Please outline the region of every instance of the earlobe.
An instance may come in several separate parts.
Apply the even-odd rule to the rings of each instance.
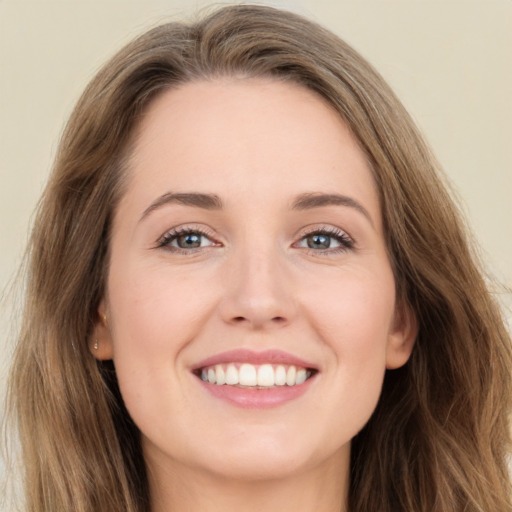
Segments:
[[[98,308],[98,316],[89,344],[92,355],[99,360],[108,360],[113,358],[113,347],[110,329],[104,301],[102,300]]]
[[[386,353],[386,369],[395,369],[404,365],[408,360],[412,352],[418,332],[418,324],[416,316],[409,305],[406,305],[397,309],[393,323],[392,329],[389,335]]]

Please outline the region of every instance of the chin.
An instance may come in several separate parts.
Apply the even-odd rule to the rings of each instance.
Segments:
[[[236,481],[245,481],[249,482],[273,480],[279,481],[306,471],[314,464],[306,458],[300,456],[300,454],[278,453],[275,450],[263,453],[261,452],[246,457],[234,456],[227,457],[218,464],[209,464],[207,471],[216,477]]]
[[[261,433],[252,441],[249,435],[240,435],[241,443],[232,442],[226,447],[222,448],[217,444],[214,450],[205,450],[209,453],[205,459],[204,452],[200,463],[207,472],[218,478],[250,481],[281,480],[307,472],[325,464],[337,464],[343,460],[343,464],[349,460],[350,443],[337,450],[333,450],[326,446],[316,446],[313,440],[309,440],[304,435],[299,438],[293,435],[283,436],[265,436]]]

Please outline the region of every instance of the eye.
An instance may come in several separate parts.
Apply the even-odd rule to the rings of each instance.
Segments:
[[[172,230],[164,235],[158,243],[158,247],[162,247],[172,251],[185,252],[211,246],[217,245],[209,236],[208,234],[200,230],[196,229],[181,228],[181,229]]]
[[[353,240],[344,232],[335,228],[331,228],[327,229],[321,229],[310,232],[303,236],[297,244],[294,245],[297,247],[304,248],[318,252],[333,252],[344,251],[353,248],[354,244]]]

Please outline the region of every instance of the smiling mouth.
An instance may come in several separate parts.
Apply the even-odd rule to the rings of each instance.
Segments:
[[[313,369],[294,365],[278,364],[268,364],[255,365],[247,363],[228,363],[224,364],[217,364],[200,368],[193,373],[204,382],[220,386],[230,386],[242,388],[257,389],[266,389],[277,388],[285,386],[291,387],[301,385],[313,376],[318,371]]]

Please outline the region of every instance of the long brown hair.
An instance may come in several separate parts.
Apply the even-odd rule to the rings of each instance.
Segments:
[[[322,27],[288,12],[260,6],[229,6],[191,24],[169,23],[152,29],[125,47],[102,69],[85,90],[66,127],[47,188],[40,203],[30,243],[25,310],[10,382],[10,416],[21,440],[27,510],[46,512],[141,512],[149,510],[148,487],[138,432],[123,406],[112,364],[96,362],[88,349],[108,270],[109,240],[112,216],[123,190],[123,174],[133,132],[141,113],[158,93],[182,83],[221,76],[264,77],[298,83],[325,98],[350,127],[368,158],[380,193],[388,250],[393,267],[399,300],[410,305],[419,319],[419,334],[410,361],[400,370],[388,371],[377,410],[352,444],[349,508],[351,512],[508,512],[512,510],[507,462],[510,445],[508,415],[511,409],[511,345],[498,308],[491,297],[459,214],[440,175],[437,164],[405,110],[378,73],[347,44]]]

